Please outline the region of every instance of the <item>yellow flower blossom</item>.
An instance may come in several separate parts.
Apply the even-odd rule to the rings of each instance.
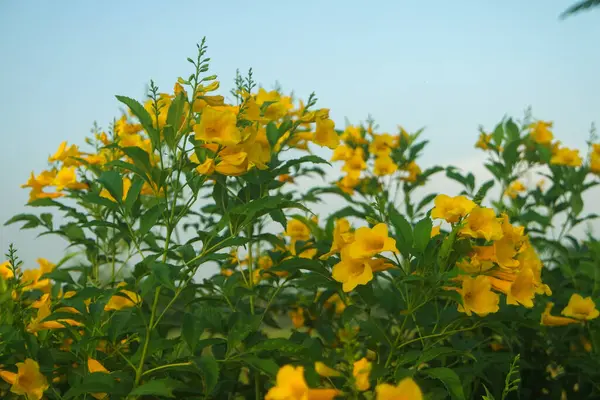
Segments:
[[[385,156],[389,155],[393,147],[395,147],[394,138],[391,134],[375,134],[369,146],[369,152],[377,156]]]
[[[503,235],[502,228],[496,217],[494,210],[490,208],[479,207],[475,207],[466,219],[466,224],[460,231],[460,235],[467,236],[474,238],[484,238],[488,241],[500,239]]]
[[[436,236],[440,235],[441,231],[441,225],[436,225],[438,226],[433,226],[431,232],[430,237],[432,238]]]
[[[383,155],[385,156],[380,156],[375,159],[374,165],[374,169],[373,173],[377,176],[385,176],[390,175],[397,171],[398,167],[396,163],[394,162],[392,158],[387,155]]]
[[[75,190],[79,190],[88,188],[88,185],[77,181],[77,176],[75,171],[75,167],[63,167],[57,174],[53,181],[53,185],[55,186],[57,191],[61,191],[65,188]]]
[[[504,194],[514,199],[515,198],[517,197],[519,193],[526,191],[526,187],[519,181],[513,181],[505,191]]]
[[[109,371],[98,361],[92,358],[88,358],[87,363],[87,367],[89,372],[92,373],[102,373],[109,374]],[[107,399],[109,398],[107,393],[90,393],[95,399],[102,400]]]
[[[422,172],[420,167],[417,165],[415,161],[411,161],[407,166],[402,168],[402,170],[408,172],[408,175],[406,176],[401,177],[401,180],[408,182],[415,182],[419,176]]]
[[[487,134],[483,132],[481,132],[478,140],[476,143],[475,147],[484,150],[488,150],[491,142],[492,136],[491,134]]]
[[[551,315],[551,311],[554,305],[552,302],[548,302],[544,311],[541,317],[541,325],[548,326],[563,326],[577,323],[581,323],[577,319],[565,317]]]
[[[368,361],[365,357],[353,363],[353,376],[355,380],[355,384],[356,388],[360,391],[365,391],[369,389],[370,385],[369,378],[372,367],[372,363]]]
[[[395,240],[388,236],[388,229],[385,223],[379,223],[372,228],[362,227],[356,230],[354,234],[354,242],[348,245],[348,252],[347,254],[350,258],[357,259],[374,256],[379,253],[387,251],[398,253]]]
[[[337,390],[333,389],[313,389],[309,388],[304,377],[304,367],[295,367],[287,365],[280,368],[276,377],[276,385],[267,392],[264,400],[331,400],[341,393]]]
[[[348,194],[351,195],[354,193],[354,188],[358,186],[361,182],[359,176],[355,176],[351,174],[349,174],[342,178],[340,181],[336,182],[336,184],[343,192]]]
[[[353,155],[354,154],[354,150],[350,147],[344,144],[341,144],[334,149],[332,156],[331,161],[346,161],[350,159]]]
[[[590,154],[590,171],[596,175],[600,175],[600,155],[596,152],[594,152]]]
[[[44,303],[39,305],[37,315],[28,325],[26,329],[29,333],[34,333],[45,330],[63,329],[67,326],[81,326],[81,323],[72,319],[62,319],[45,321],[45,319],[51,315],[51,313],[49,301],[45,301]]]
[[[296,329],[303,327],[305,323],[304,310],[303,308],[298,308],[290,311],[289,314],[293,324]]]
[[[351,125],[346,127],[340,138],[345,142],[357,144],[364,144],[367,142],[361,133],[361,128]]]
[[[567,317],[575,318],[581,320],[591,320],[596,318],[600,315],[600,311],[596,307],[594,302],[590,296],[583,298],[580,294],[574,293],[570,298],[568,305],[562,310],[561,314]]]
[[[325,308],[329,308],[333,306],[335,307],[335,313],[338,315],[342,314],[345,309],[346,309],[346,305],[342,299],[340,298],[339,294],[335,293],[326,300],[325,305],[324,303]]]
[[[464,196],[450,197],[441,193],[434,200],[435,207],[431,210],[431,217],[434,219],[443,219],[450,223],[455,223],[459,221],[459,219],[470,213],[472,209],[476,207],[475,203]]]
[[[495,250],[493,246],[474,246],[472,255],[471,253],[468,259],[464,258],[457,262],[457,266],[462,270],[467,273],[473,274],[480,273],[490,270],[494,267],[495,254]]]
[[[320,257],[321,259],[325,259],[334,254],[341,251],[341,250],[354,241],[354,234],[351,230],[351,226],[347,219],[343,218],[335,220],[333,235],[333,242],[329,252]]]
[[[67,147],[67,142],[65,141],[60,144],[58,149],[55,154],[48,159],[49,162],[62,162],[65,167],[75,166],[80,163],[74,158],[80,158],[81,155],[77,146],[73,145]]]
[[[463,304],[458,306],[458,312],[464,312],[470,316],[473,312],[481,316],[485,316],[491,313],[496,313],[499,309],[499,296],[491,290],[492,287],[490,279],[486,276],[481,275],[474,278],[468,276],[462,277],[462,287],[459,291],[463,300]]]
[[[538,121],[530,125],[530,136],[532,140],[540,144],[550,144],[553,138],[553,135],[550,129],[553,124],[552,122]]]
[[[12,279],[14,276],[14,274],[9,261],[5,261],[1,263],[0,264],[0,278],[4,279],[5,280]]]
[[[221,111],[211,107],[206,107],[202,112],[200,123],[193,126],[196,140],[201,140],[210,143],[215,143],[223,145],[235,145],[241,142],[242,138],[240,130],[236,127],[237,121],[237,117],[232,111],[226,110]]]
[[[380,384],[375,388],[376,394],[376,400],[423,400],[423,395],[421,389],[412,378],[406,377],[399,382],[396,386],[388,384]]]
[[[575,167],[580,167],[582,164],[582,159],[579,155],[579,150],[575,149],[571,149],[564,147],[558,149],[555,155],[551,156],[550,164],[555,165],[561,165]]]
[[[49,388],[49,385],[46,377],[40,372],[39,365],[36,361],[28,358],[23,362],[16,363],[17,369],[17,373],[13,373],[8,371],[0,371],[0,377],[12,386],[10,390],[13,394],[25,396],[26,400],[41,400],[45,391]]]
[[[345,293],[351,291],[358,285],[365,285],[373,279],[373,273],[379,271],[387,269],[391,267],[391,265],[386,263],[381,259],[354,258],[349,255],[349,245],[341,251],[341,261],[335,265],[332,270],[332,275],[333,279],[343,284],[342,288]]]
[[[301,221],[295,218],[288,220],[286,228],[285,235],[291,238],[292,241],[306,241],[310,239],[310,228],[305,224]]]
[[[339,137],[337,133],[334,128],[335,124],[331,119],[325,118],[317,118],[316,123],[316,128],[313,141],[317,144],[321,146],[325,146],[334,149],[338,146],[339,142]]]
[[[142,301],[141,297],[137,293],[127,290],[123,289],[119,291],[119,293],[112,296],[107,303],[104,308],[105,311],[117,310],[134,307]],[[118,285],[121,286],[119,287],[127,285],[124,282]]]

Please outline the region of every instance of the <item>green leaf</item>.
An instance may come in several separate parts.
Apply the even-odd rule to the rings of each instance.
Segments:
[[[163,378],[149,381],[139,386],[130,392],[128,396],[142,396],[146,395],[159,396],[171,398],[175,398],[173,391],[180,388],[184,385],[180,382],[170,378]]]
[[[42,221],[36,216],[32,214],[19,214],[14,216],[4,223],[5,226],[12,224],[16,222],[27,222],[20,229],[29,229],[34,228],[42,224]]]
[[[286,162],[281,166],[275,169],[273,172],[275,175],[279,175],[288,173],[291,167],[305,163],[322,164],[326,164],[331,165],[330,163],[322,158],[315,155],[308,155],[299,158],[290,160]]]
[[[486,196],[488,191],[494,186],[495,182],[493,179],[487,181],[480,187],[478,191],[474,197],[474,202],[478,203],[476,204],[481,204],[481,202],[485,197]]]
[[[579,214],[583,209],[584,204],[583,201],[582,197],[580,193],[572,193],[570,200],[570,203],[572,211],[575,216]]]
[[[459,376],[452,370],[448,368],[441,367],[439,368],[434,368],[423,370],[422,372],[430,377],[440,380],[445,386],[452,399],[457,400],[466,400],[460,380]]]
[[[170,105],[167,114],[166,123],[174,128],[176,133],[181,125],[183,114],[184,108],[186,101],[184,94],[181,91],[173,100]]]
[[[425,363],[443,356],[447,356],[453,354],[459,353],[461,352],[450,347],[435,347],[419,353],[420,355],[416,364],[420,364]]]
[[[502,153],[503,158],[507,167],[507,168],[511,169],[517,162],[519,157],[518,148],[521,144],[521,140],[513,140],[506,145]]]
[[[272,377],[275,377],[279,369],[279,365],[275,361],[271,359],[261,359],[257,357],[251,356],[246,356],[240,359],[249,365],[254,368],[258,370],[266,373]]]
[[[149,175],[152,170],[152,166],[150,162],[150,157],[148,153],[143,149],[137,146],[129,146],[127,147],[121,147],[121,150],[133,161],[135,166]],[[141,177],[146,177],[143,173]]]
[[[420,221],[415,225],[414,232],[414,246],[417,251],[422,252],[424,251],[428,244],[431,236],[431,232],[433,224],[430,218],[426,217]]]
[[[520,140],[520,131],[518,126],[514,123],[512,119],[508,119],[505,124],[505,131],[507,135],[507,137],[509,141],[513,141]]]
[[[413,238],[412,228],[410,224],[403,215],[401,215],[393,206],[389,208],[389,215],[391,222],[395,229],[396,235],[396,239],[398,248],[404,257],[406,257],[410,254],[412,250]]]
[[[157,147],[159,140],[159,134],[153,126],[151,117],[147,110],[138,102],[134,99],[125,96],[121,96],[117,95],[116,97],[119,101],[128,106],[132,113],[137,117],[141,124],[148,134],[152,142],[153,148]]]
[[[198,369],[200,369],[203,379],[205,387],[205,394],[210,394],[218,382],[219,376],[219,367],[217,362],[213,356],[204,356],[197,360]]]
[[[121,175],[116,171],[111,170],[102,172],[98,180],[102,185],[111,195],[118,203],[122,203],[123,193],[123,183]]]
[[[271,121],[267,124],[266,129],[266,133],[268,141],[272,148],[273,147],[274,147],[277,142],[279,138],[279,131],[275,123]]]
[[[272,211],[269,214],[273,220],[274,221],[279,223],[285,231],[287,223],[285,215],[282,210],[277,209]]]
[[[79,398],[83,395],[89,393],[115,393],[115,379],[109,374],[97,372],[85,376],[81,383],[73,385],[62,397],[64,399]]]
[[[163,211],[164,205],[162,204],[157,204],[149,209],[140,219],[140,224],[139,228],[137,232],[142,239],[150,230],[154,226],[155,226],[161,215]]]
[[[182,336],[184,340],[187,344],[193,353],[197,344],[199,335],[196,331],[196,319],[194,315],[187,313],[183,315],[182,330]]]
[[[144,182],[145,181],[136,175],[133,179],[131,186],[127,194],[124,205],[125,205],[125,209],[129,212],[132,208],[135,202],[138,198],[142,189]]]
[[[504,124],[500,123],[495,127],[493,134],[492,132],[492,139],[497,146],[500,146],[501,143],[504,138],[504,130],[503,125]]]
[[[257,353],[261,351],[275,351],[282,354],[289,355],[299,355],[304,353],[305,349],[302,345],[289,341],[291,340],[280,338],[275,338],[271,339],[266,339],[251,348],[249,351]]]
[[[157,262],[153,262],[150,267],[153,275],[159,283],[168,288],[174,291],[176,290],[175,285],[171,276],[171,270],[170,266],[164,263]]]

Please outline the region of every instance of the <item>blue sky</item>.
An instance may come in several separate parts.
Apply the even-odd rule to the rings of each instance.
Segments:
[[[424,165],[455,163],[479,170],[481,157],[473,147],[479,123],[490,129],[505,114],[520,116],[529,104],[538,118],[555,120],[556,136],[566,144],[583,149],[591,121],[600,122],[600,54],[596,45],[600,32],[600,11],[592,11],[559,22],[558,15],[575,0],[483,1],[314,1],[292,2],[258,1],[252,2],[148,1],[91,1],[0,1],[0,84],[3,99],[0,111],[2,148],[0,181],[3,191],[0,212],[1,222],[24,209],[28,191],[19,189],[31,170],[39,171],[46,166],[46,159],[63,139],[81,145],[95,120],[104,128],[119,113],[115,93],[142,99],[145,86],[152,77],[163,90],[170,90],[177,77],[191,73],[185,58],[195,55],[195,44],[207,36],[213,72],[219,75],[225,89],[229,88],[236,69],[254,68],[256,79],[268,88],[276,82],[304,98],[314,89],[322,107],[329,107],[336,123],[343,126],[345,117],[356,123],[371,113],[384,130],[393,130],[398,123],[413,131],[426,125],[425,137],[432,141],[423,160]],[[48,237],[37,240],[32,232],[19,232],[16,227],[1,227],[0,248],[4,251],[12,241],[20,247],[26,262],[39,256],[58,257],[64,248]]]

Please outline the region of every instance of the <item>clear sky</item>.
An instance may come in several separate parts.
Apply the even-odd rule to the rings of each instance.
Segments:
[[[34,1],[0,0],[0,75],[1,101],[0,222],[25,209],[28,192],[19,188],[32,169],[38,173],[63,139],[81,145],[95,120],[104,128],[120,110],[115,93],[141,99],[151,77],[164,91],[170,91],[177,77],[191,73],[186,58],[195,54],[195,44],[207,36],[213,72],[219,75],[225,89],[229,88],[236,69],[254,68],[256,79],[268,88],[276,82],[304,98],[314,89],[322,107],[328,107],[337,124],[343,126],[345,118],[357,123],[371,113],[384,130],[393,130],[398,123],[413,131],[426,125],[425,137],[431,140],[422,164],[453,163],[481,172],[481,154],[473,148],[479,123],[490,129],[505,114],[520,116],[530,104],[537,118],[555,120],[555,133],[565,144],[583,149],[591,121],[600,122],[600,50],[600,11],[592,11],[559,22],[558,15],[576,0],[432,1],[226,1]],[[0,227],[0,248],[3,252],[14,241],[27,263],[42,255],[55,260],[65,250],[62,243],[11,227]]]

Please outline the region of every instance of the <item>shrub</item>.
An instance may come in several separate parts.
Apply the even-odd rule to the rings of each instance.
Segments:
[[[172,93],[161,93],[153,82],[144,103],[122,96],[116,96],[128,109],[106,132],[95,130],[85,149],[63,143],[49,161],[49,168],[27,180],[31,207],[56,211],[17,215],[9,221],[65,238],[76,252],[55,263],[39,258],[39,269],[25,268],[12,246],[0,268],[0,393],[3,398],[52,399],[93,398],[275,399],[405,399],[594,398],[600,396],[600,336],[595,302],[600,286],[600,243],[590,235],[581,240],[570,234],[573,228],[596,217],[584,213],[583,194],[598,184],[600,145],[590,142],[589,156],[563,146],[553,138],[552,124],[525,116],[522,122],[506,117],[489,134],[482,130],[476,146],[488,154],[485,166],[494,178],[480,184],[471,172],[464,173],[454,167],[421,169],[416,161],[428,142],[418,132],[381,133],[373,121],[337,130],[327,108],[318,108],[314,94],[305,103],[282,93],[258,88],[251,74],[236,77],[231,104],[218,94],[219,82],[209,71],[205,42],[200,43],[190,78],[179,78]],[[440,194],[417,195],[434,174],[444,173],[464,188],[456,197]],[[317,146],[333,149],[330,161],[341,168],[342,177],[332,183],[324,159],[311,152]],[[312,211],[325,200],[336,210],[320,218]],[[546,183],[531,187],[521,179],[527,175],[543,176]]]

